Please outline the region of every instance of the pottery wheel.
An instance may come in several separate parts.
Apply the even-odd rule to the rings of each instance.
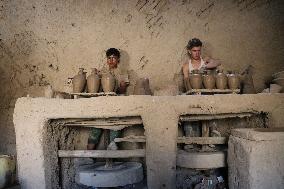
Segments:
[[[143,180],[143,168],[141,163],[135,162],[114,162],[112,166],[113,167],[105,167],[105,164],[100,162],[92,165],[87,165],[80,167],[80,169],[76,171],[76,175],[75,180],[77,184],[81,184],[86,186],[99,187],[114,187],[123,186],[140,182]]]

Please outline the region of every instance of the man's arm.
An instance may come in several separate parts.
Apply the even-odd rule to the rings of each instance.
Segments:
[[[209,57],[205,57],[204,59],[206,68],[211,69],[217,68],[217,67],[221,65],[221,61],[217,59],[214,59]]]

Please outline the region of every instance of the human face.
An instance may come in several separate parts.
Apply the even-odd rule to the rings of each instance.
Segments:
[[[193,48],[188,50],[189,53],[192,59],[196,60],[200,60],[201,54],[201,46],[197,47],[193,47]]]
[[[119,58],[117,56],[113,55],[109,56],[107,58],[107,64],[108,64],[110,68],[116,68],[119,61]]]

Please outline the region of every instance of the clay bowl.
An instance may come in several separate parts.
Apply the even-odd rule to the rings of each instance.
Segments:
[[[277,78],[273,80],[273,83],[277,84],[283,87],[284,87],[284,77],[282,78]]]
[[[271,76],[274,78],[284,78],[284,71],[280,71],[280,72],[275,73]]]

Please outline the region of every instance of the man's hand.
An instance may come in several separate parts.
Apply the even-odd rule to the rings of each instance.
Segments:
[[[221,66],[221,64],[220,60],[214,59],[207,57],[205,58],[204,59],[205,63],[205,67],[209,69],[213,69],[219,66],[220,64]]]

